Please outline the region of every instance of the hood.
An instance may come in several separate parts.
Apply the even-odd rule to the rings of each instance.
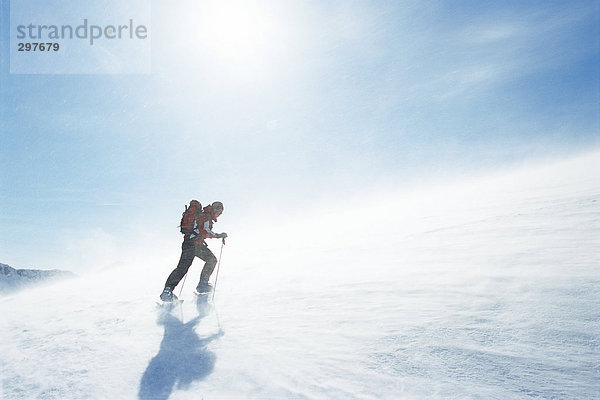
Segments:
[[[212,209],[211,205],[208,205],[203,208],[203,211],[210,214],[211,218],[214,222],[217,222],[217,219],[214,214],[214,210]]]

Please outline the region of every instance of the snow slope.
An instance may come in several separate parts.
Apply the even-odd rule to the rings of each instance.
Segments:
[[[156,309],[155,300],[172,265],[150,266],[146,259],[128,269],[112,270],[9,297],[0,304],[0,363],[2,370],[2,399],[425,399],[511,399],[534,398],[587,399],[600,398],[600,195],[600,153],[596,152],[576,159],[410,194],[400,193],[375,196],[370,204],[340,206],[303,220],[269,227],[270,237],[233,232],[223,254],[216,299],[217,312],[191,295],[201,264],[195,261],[183,291],[184,304],[168,313]]]

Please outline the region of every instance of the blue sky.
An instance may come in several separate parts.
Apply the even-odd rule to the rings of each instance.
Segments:
[[[205,203],[217,199],[227,206],[222,222],[228,230],[247,222],[260,223],[262,214],[282,215],[300,212],[308,204],[341,201],[347,196],[360,196],[383,187],[399,187],[416,182],[503,168],[523,161],[570,155],[600,146],[600,3],[596,1],[459,1],[342,1],[152,2],[152,74],[142,75],[17,75],[9,73],[9,1],[2,1],[0,93],[0,262],[21,266],[77,268],[93,242],[96,256],[110,252],[109,262],[142,238],[149,247],[169,235],[169,244],[178,241],[176,227],[182,207],[193,197]]]

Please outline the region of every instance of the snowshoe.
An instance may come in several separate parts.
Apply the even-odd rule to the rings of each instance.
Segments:
[[[164,302],[177,302],[178,300],[177,296],[173,293],[171,288],[166,286],[160,296],[160,299]]]
[[[195,294],[207,294],[211,292],[212,292],[213,288],[207,281],[200,281],[200,282],[196,288]]]

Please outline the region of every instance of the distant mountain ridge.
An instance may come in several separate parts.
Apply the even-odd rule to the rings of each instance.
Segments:
[[[25,288],[34,286],[43,283],[56,280],[75,277],[76,275],[70,271],[56,270],[58,269],[48,270],[24,269],[16,269],[8,265],[0,263],[0,295],[12,293]]]

